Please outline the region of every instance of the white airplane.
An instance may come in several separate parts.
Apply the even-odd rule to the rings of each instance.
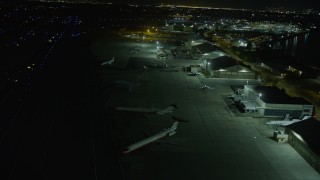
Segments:
[[[309,119],[310,118],[312,117],[310,116],[306,116],[300,120],[301,119],[294,119],[290,120],[289,118],[289,114],[286,114],[285,118],[283,120],[277,121],[270,121],[265,123],[268,125],[284,126],[285,126],[298,122]]]
[[[182,119],[178,118],[177,118],[173,116],[174,121],[175,121],[171,127],[167,129],[165,129],[158,133],[145,139],[135,143],[127,147],[123,152],[123,154],[127,154],[133,151],[150,143],[157,141],[160,141],[158,140],[167,136],[172,136],[176,134],[176,130],[177,128],[178,122],[188,122]]]
[[[205,84],[204,84],[200,87],[198,88],[201,89],[211,89],[211,90],[215,88],[209,86]]]
[[[106,64],[111,65],[113,62],[114,64],[114,56],[110,61],[106,61],[102,63],[101,62],[101,66],[108,65]]]
[[[138,108],[122,107],[116,107],[116,110],[121,111],[136,112],[147,113],[151,113],[156,114],[163,115],[167,113],[173,113],[173,110],[179,108],[174,104],[172,104],[167,107],[168,108],[163,109],[149,108],[144,108],[140,107]]]
[[[129,89],[129,91],[132,91],[133,87],[138,87],[136,86],[142,85],[136,81],[131,82],[125,81],[121,81],[117,80],[113,82],[115,83],[114,84],[119,87],[125,87]]]

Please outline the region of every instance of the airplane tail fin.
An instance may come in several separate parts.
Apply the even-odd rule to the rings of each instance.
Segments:
[[[290,114],[286,114],[284,120],[285,121],[291,120],[289,118]]]
[[[170,129],[174,130],[177,129],[178,123],[180,122],[176,121],[175,121],[171,127]]]

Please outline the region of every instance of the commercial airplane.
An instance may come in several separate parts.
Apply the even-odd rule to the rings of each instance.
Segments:
[[[133,87],[138,87],[136,86],[142,85],[136,81],[131,82],[125,81],[121,81],[117,80],[113,82],[115,83],[114,84],[119,87],[124,87],[129,89],[129,91],[132,91]]]
[[[285,126],[298,122],[309,119],[310,118],[312,117],[310,116],[306,116],[300,120],[301,119],[294,119],[290,120],[289,118],[289,114],[286,114],[285,118],[283,120],[277,121],[270,121],[265,123],[268,125],[284,126]]]
[[[198,88],[201,89],[211,89],[211,90],[215,88],[209,86],[205,84],[204,84],[200,87]]]
[[[180,118],[177,118],[173,116],[172,117],[174,121],[173,125],[170,128],[162,130],[162,131],[156,134],[145,139],[135,143],[127,147],[123,152],[123,154],[127,154],[133,151],[150,143],[157,141],[160,141],[158,140],[167,136],[172,136],[176,134],[176,130],[178,125],[178,122],[189,122]]]
[[[102,64],[101,62],[101,66],[108,65],[112,65],[110,64],[114,63],[114,56],[111,60],[103,62]]]
[[[151,113],[156,114],[163,115],[167,113],[173,113],[173,110],[179,108],[174,104],[172,104],[167,107],[168,108],[163,109],[149,108],[144,108],[140,107],[136,108],[124,107],[116,107],[116,110],[121,111],[136,112],[147,113]]]

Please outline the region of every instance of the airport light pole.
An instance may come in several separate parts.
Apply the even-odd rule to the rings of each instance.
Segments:
[[[210,62],[206,62],[206,73],[208,73],[208,67],[210,64]]]

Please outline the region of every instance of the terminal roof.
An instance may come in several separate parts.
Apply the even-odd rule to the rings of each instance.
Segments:
[[[297,104],[308,105],[312,105],[311,103],[304,99],[300,97],[291,97],[285,93],[285,90],[281,90],[276,87],[270,86],[257,86],[253,88],[256,92],[257,93],[261,93],[261,97],[260,97],[263,101],[267,103],[284,104]]]
[[[218,50],[216,49],[218,48],[210,43],[206,42],[195,46],[193,47],[196,48],[203,54],[212,52],[216,50]]]
[[[238,65],[238,63],[234,59],[227,56],[222,56],[211,60],[210,66],[212,70],[216,70],[228,68],[232,66]]]

